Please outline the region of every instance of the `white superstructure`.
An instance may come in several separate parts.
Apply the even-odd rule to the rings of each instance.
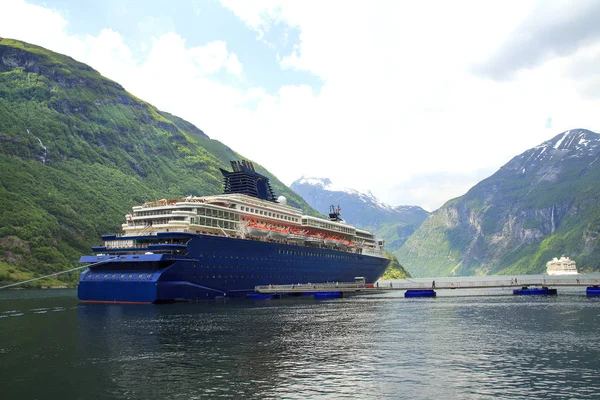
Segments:
[[[251,240],[257,240],[278,242],[315,247],[325,247],[355,253],[385,258],[384,243],[369,232],[358,229],[342,221],[303,215],[301,209],[287,205],[285,199],[278,199],[277,203],[242,194],[235,193],[201,197],[191,196],[182,199],[160,200],[133,207],[132,212],[126,216],[126,223],[122,224],[123,236],[134,236],[151,235],[157,232],[187,232],[232,237]]]

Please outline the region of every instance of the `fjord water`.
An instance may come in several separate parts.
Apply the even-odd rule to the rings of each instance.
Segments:
[[[584,288],[559,288],[559,296],[545,297],[512,296],[510,290],[480,291],[440,291],[437,299],[404,299],[401,292],[318,301],[308,298],[261,301],[244,300],[160,305],[110,305],[78,303],[75,290],[0,291],[0,386],[3,399],[23,399],[274,398],[553,398],[598,398],[600,394],[600,299],[585,298]]]

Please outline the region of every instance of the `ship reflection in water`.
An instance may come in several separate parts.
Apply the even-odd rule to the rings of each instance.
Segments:
[[[401,292],[319,301],[308,298],[263,301],[243,300],[161,305],[78,304],[74,290],[68,298],[27,299],[21,290],[21,298],[6,298],[6,292],[0,292],[0,355],[3,398],[77,398],[81,399],[216,398],[433,398],[442,393],[444,398],[535,397],[597,398],[600,388],[597,372],[600,368],[600,301],[564,287],[555,297],[527,298],[511,296],[443,296],[437,299],[404,299]]]
[[[280,396],[287,397],[300,389],[297,385],[324,383],[322,388],[315,387],[314,395],[321,393],[339,393],[349,371],[341,371],[345,363],[351,371],[356,361],[370,355],[369,345],[356,343],[357,335],[360,331],[360,337],[372,337],[376,327],[373,314],[375,305],[366,303],[357,309],[344,307],[332,309],[322,308],[322,303],[305,298],[269,302],[248,300],[211,303],[127,306],[95,304],[80,306],[78,313],[81,334],[79,352],[99,370],[95,374],[110,383],[109,394],[116,397],[131,393],[142,398],[168,398],[175,393],[182,393],[182,398],[231,396],[237,398]],[[333,359],[337,367],[327,371]],[[360,386],[370,386],[367,381]]]

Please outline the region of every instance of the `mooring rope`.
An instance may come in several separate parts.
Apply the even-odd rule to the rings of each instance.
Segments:
[[[43,279],[50,277],[59,275],[86,268],[106,262],[106,260],[98,262],[91,264],[90,264],[59,272],[39,277],[33,278],[23,281],[3,286],[0,287],[0,290],[30,282]]]

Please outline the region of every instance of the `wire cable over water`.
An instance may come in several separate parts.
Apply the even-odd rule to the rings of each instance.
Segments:
[[[0,286],[0,290],[30,282],[47,278],[60,275],[74,271],[90,267],[96,265],[101,264],[107,262],[105,261],[101,261],[96,263],[86,265],[55,273],[39,277],[28,279],[24,281],[19,282],[10,284],[8,285]]]

